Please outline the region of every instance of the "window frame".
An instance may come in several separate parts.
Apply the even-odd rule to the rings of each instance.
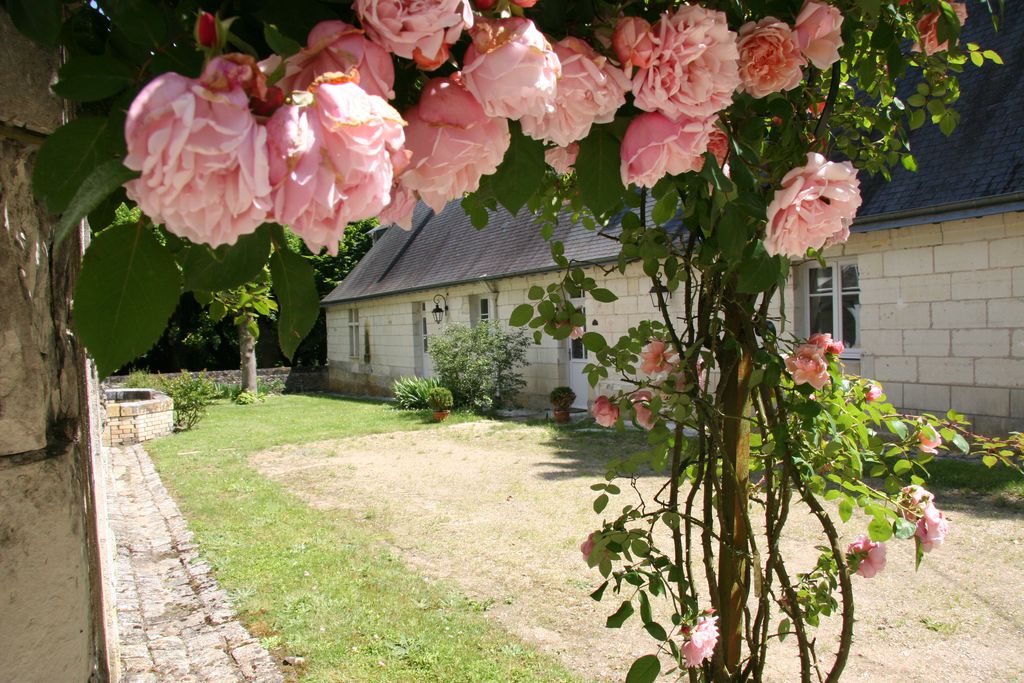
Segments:
[[[843,293],[842,272],[842,267],[851,265],[858,268],[858,287],[856,291],[858,298],[858,305],[861,306],[860,297],[862,293],[860,282],[859,264],[857,258],[848,258],[825,261],[825,267],[833,270],[832,304],[833,328],[833,336],[838,340],[843,339],[842,302]],[[811,329],[811,289],[810,270],[822,268],[821,264],[817,261],[809,261],[802,264],[800,274],[801,303],[803,307],[802,324],[807,337],[814,332]],[[862,352],[862,346],[856,347],[847,347],[841,355],[841,359],[860,360]],[[857,322],[858,327],[857,332],[858,343],[862,343],[863,328],[858,315]]]
[[[349,308],[347,326],[348,332],[349,358],[353,360],[361,360],[360,348],[361,346],[361,327],[358,308]]]

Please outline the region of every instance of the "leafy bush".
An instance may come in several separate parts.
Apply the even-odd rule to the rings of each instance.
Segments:
[[[452,392],[444,387],[434,387],[428,391],[428,402],[432,410],[437,411],[441,411],[450,410],[453,406],[454,402]]]
[[[258,378],[257,383],[257,392],[260,396],[273,395],[278,395],[283,393],[285,389],[285,383],[283,380],[276,378],[266,379]]]
[[[561,410],[568,410],[572,405],[576,398],[576,393],[569,387],[563,385],[552,390],[549,396],[551,402],[554,407]]]
[[[226,382],[214,382],[214,386],[216,391],[216,398],[227,400],[234,402],[241,392],[241,388],[239,384]]]
[[[494,321],[471,326],[450,325],[440,335],[431,338],[429,353],[441,384],[452,391],[456,406],[486,412],[492,409],[515,406],[515,396],[527,385],[519,369],[527,364],[526,351],[532,343],[523,330],[509,331]]]
[[[233,402],[239,405],[251,405],[263,401],[265,396],[264,394],[250,392],[248,391],[240,391],[237,396],[233,399]]]
[[[192,428],[205,416],[208,406],[217,398],[218,392],[217,386],[202,373],[198,375],[193,375],[187,371],[182,371],[179,375],[165,381],[162,390],[170,396],[174,403],[174,416],[175,428],[179,430],[187,430]]]
[[[126,379],[121,386],[124,388],[148,388],[161,390],[166,381],[162,375],[158,374],[153,374],[143,370],[132,370],[128,375]]]
[[[420,410],[429,408],[428,397],[430,390],[441,386],[440,382],[435,378],[402,377],[395,380],[392,386],[392,392],[399,408],[409,410]]]

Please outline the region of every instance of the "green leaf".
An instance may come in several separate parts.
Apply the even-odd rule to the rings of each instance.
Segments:
[[[982,455],[982,461],[985,466],[991,468],[995,466],[999,462],[996,456],[990,454]]]
[[[315,285],[313,269],[307,260],[290,250],[278,248],[271,257],[270,262],[273,290],[280,306],[280,312],[278,320],[278,336],[281,349],[285,356],[291,359],[297,347],[313,326],[319,314],[319,299]]]
[[[617,206],[625,189],[622,182],[620,170],[620,142],[603,127],[597,126],[589,136],[580,142],[580,151],[575,168],[582,198],[587,207],[597,216],[608,212]]]
[[[785,618],[780,621],[777,632],[779,637],[781,643],[785,638],[791,631],[791,622],[789,618]]]
[[[609,501],[609,496],[603,493],[595,499],[593,503],[593,508],[596,513],[600,514],[606,507]]]
[[[607,587],[609,583],[608,581],[605,581],[594,591],[589,596],[594,600],[600,602]]]
[[[658,225],[662,225],[670,221],[676,214],[678,205],[679,195],[674,189],[671,189],[660,197],[653,208],[651,215],[654,222]]]
[[[651,637],[659,641],[664,641],[668,639],[668,635],[665,629],[658,622],[651,621],[646,623],[643,628],[648,632]]]
[[[151,228],[141,223],[114,226],[100,233],[93,239],[84,256],[81,273],[75,289],[73,315],[76,334],[96,361],[99,376],[105,377],[148,350],[160,337],[177,305],[181,289],[181,278],[172,256],[156,238]]]
[[[898,539],[904,540],[912,537],[916,534],[917,525],[903,518],[898,518],[893,522],[892,527],[893,535]]]
[[[59,69],[59,81],[53,87],[53,91],[60,96],[68,99],[86,102],[104,99],[118,93],[131,84],[134,78],[134,71],[128,65],[111,57],[103,55],[87,55],[81,54],[73,57]]]
[[[659,675],[661,670],[661,665],[657,656],[648,654],[641,657],[634,661],[627,674],[626,683],[653,683]]]
[[[893,532],[892,527],[883,516],[877,516],[872,519],[868,526],[869,535],[872,541],[881,542],[888,540],[892,536]]]
[[[292,39],[280,32],[276,25],[268,23],[264,27],[264,37],[266,42],[273,52],[284,59],[298,53],[302,47],[299,42]]]
[[[512,124],[510,128],[511,134],[511,144],[503,160],[492,178],[492,183],[497,199],[514,216],[538,189],[544,178],[546,167],[543,144],[539,141],[523,135],[518,124]]]
[[[848,522],[852,515],[854,505],[853,500],[847,497],[842,500],[839,505],[839,514],[841,519],[844,523]]]
[[[114,22],[128,40],[135,44],[151,47],[159,46],[166,40],[168,29],[166,20],[160,5],[147,0],[116,0],[104,4],[104,10],[109,6],[110,14]]]
[[[544,298],[545,291],[542,287],[538,285],[534,285],[529,288],[528,293],[528,298],[532,300],[539,300]]]
[[[61,30],[61,9],[62,3],[58,0],[7,0],[6,7],[12,22],[19,31],[29,38],[43,45],[50,46],[56,45]]]
[[[49,136],[38,152],[32,178],[33,189],[37,197],[43,201],[51,213],[58,214],[64,212],[82,184],[102,162],[114,157],[119,148],[106,118],[79,118],[66,124]]]
[[[265,224],[252,234],[241,236],[234,245],[218,247],[214,249],[202,244],[193,245],[184,250],[179,258],[184,275],[184,286],[187,291],[206,291],[213,292],[230,290],[251,281],[260,274],[267,260],[271,244],[269,227]]]
[[[752,249],[747,250],[742,269],[739,274],[737,289],[742,293],[754,294],[768,290],[774,284],[779,280],[781,269],[781,256],[769,256],[762,242],[758,241],[754,244]]]
[[[587,332],[582,337],[583,346],[590,352],[599,352],[608,348],[607,342],[601,334],[594,332]]]
[[[644,591],[639,591],[640,611],[640,615],[641,619],[644,624],[650,623],[653,621],[652,608],[648,596]]]
[[[953,436],[952,441],[955,446],[964,454],[969,454],[970,449],[969,445],[966,440],[961,434],[958,433]]]
[[[897,461],[893,467],[893,472],[897,475],[901,475],[913,469],[913,465],[910,461],[905,459],[900,459],[902,460]]]
[[[596,301],[603,303],[611,303],[617,300],[618,298],[614,293],[607,289],[601,288],[595,288],[589,292],[590,296]]]
[[[525,303],[519,305],[514,309],[509,318],[509,325],[513,327],[520,327],[526,325],[532,319],[534,312],[534,308],[531,304]]]
[[[733,263],[740,260],[744,251],[748,236],[747,222],[743,215],[731,204],[726,207],[717,227],[716,234],[721,252],[728,262]]]
[[[139,173],[126,168],[119,160],[112,159],[96,166],[75,193],[62,215],[55,234],[55,243],[60,244],[80,221],[94,210],[110,195],[129,180],[138,177]],[[92,226],[101,229],[107,226]]]
[[[620,628],[625,621],[634,614],[634,609],[630,601],[622,601],[622,604],[616,612],[607,618],[606,625],[607,628]]]

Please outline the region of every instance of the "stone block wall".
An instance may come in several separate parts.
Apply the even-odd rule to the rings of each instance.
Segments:
[[[263,381],[278,380],[283,381],[286,393],[301,393],[327,391],[327,369],[323,367],[303,368],[274,367],[257,369],[257,375]],[[239,384],[241,380],[241,370],[225,370],[223,371],[204,371],[207,378],[214,382],[230,384]],[[103,381],[103,386],[107,388],[122,387],[128,376],[111,376]],[[164,377],[173,377],[178,373],[165,373]]]
[[[152,398],[129,401],[118,401],[108,400],[106,407],[106,417],[103,440],[104,446],[114,446],[138,443],[169,434],[174,430],[173,401],[167,396],[158,392],[152,392]]]

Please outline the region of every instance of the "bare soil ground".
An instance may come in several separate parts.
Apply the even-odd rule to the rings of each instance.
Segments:
[[[548,428],[479,422],[455,425],[426,433],[393,433],[279,448],[253,455],[252,465],[316,507],[350,510],[357,523],[371,525],[410,564],[426,576],[456,584],[490,616],[515,635],[559,656],[570,668],[593,680],[622,680],[633,658],[654,651],[653,642],[633,619],[620,631],[604,629],[604,619],[619,603],[609,591],[602,604],[588,598],[600,577],[583,562],[577,546],[601,521],[593,512],[590,485],[602,479],[608,459],[622,454],[623,440],[599,434],[559,434]],[[854,577],[857,605],[856,640],[844,680],[904,683],[1024,681],[1024,513],[948,499],[938,501],[953,522],[946,545],[929,555],[915,574],[912,542],[890,542],[887,569],[873,580]],[[788,528],[791,572],[809,569],[817,556],[813,546],[824,541],[809,515],[794,514]],[[795,680],[793,653],[783,650],[770,666],[765,680],[782,683]],[[867,522],[856,516],[842,530],[849,538],[863,532]],[[822,652],[837,627],[834,619],[817,633]],[[640,489],[653,492],[662,482],[655,475],[640,481]],[[630,502],[627,488],[604,514]]]

